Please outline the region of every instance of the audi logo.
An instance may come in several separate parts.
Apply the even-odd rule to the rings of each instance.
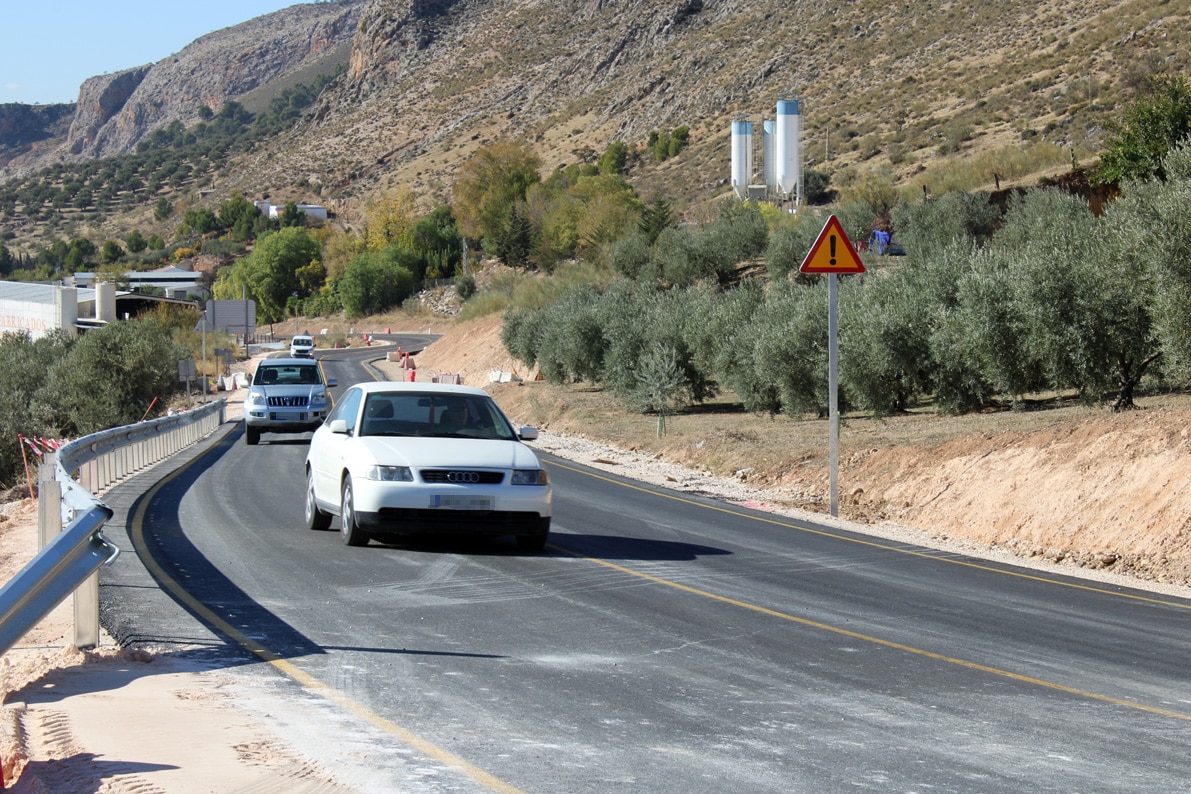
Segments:
[[[480,482],[480,474],[476,472],[460,471],[451,471],[446,473],[446,481],[454,483],[469,483],[474,484]]]

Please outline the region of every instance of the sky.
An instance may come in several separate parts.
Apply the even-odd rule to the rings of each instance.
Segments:
[[[177,52],[201,36],[298,3],[293,0],[85,0],[24,0],[5,4],[0,27],[0,103],[49,104],[76,102],[81,83],[90,77],[157,62]]]

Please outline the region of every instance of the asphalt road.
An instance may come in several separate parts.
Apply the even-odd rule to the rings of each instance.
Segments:
[[[555,493],[554,529],[546,553],[521,554],[509,540],[345,548],[337,533],[303,529],[303,466],[307,436],[263,436],[260,446],[247,447],[238,428],[186,456],[172,474],[154,473],[120,489],[107,535],[146,562],[105,567],[101,581],[104,626],[121,640],[186,645],[216,665],[287,683],[347,766],[365,766],[375,791],[704,792],[964,791],[1182,791],[1191,778],[1191,602],[965,558],[653,489],[547,456]],[[346,353],[324,362],[341,387],[368,377]]]

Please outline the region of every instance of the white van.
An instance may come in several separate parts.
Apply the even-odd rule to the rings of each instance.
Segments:
[[[294,335],[291,341],[290,356],[296,358],[313,358],[314,342],[313,337],[309,335]]]

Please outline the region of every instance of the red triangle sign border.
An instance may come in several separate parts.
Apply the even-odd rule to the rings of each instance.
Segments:
[[[837,217],[833,214],[828,219],[819,235],[800,267],[801,273],[854,274],[866,272],[852,244],[843,229]]]

